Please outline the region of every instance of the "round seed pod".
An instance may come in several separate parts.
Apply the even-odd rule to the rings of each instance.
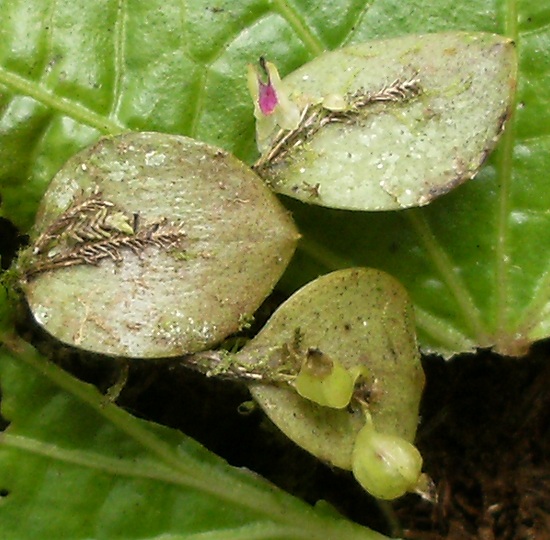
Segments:
[[[419,451],[414,445],[402,438],[394,435],[379,432],[370,424],[366,424],[358,434],[354,445],[352,469],[355,477],[364,488],[376,498],[388,500],[395,499],[414,489],[419,483],[422,465],[422,458]]]
[[[126,357],[168,357],[203,350],[216,344],[248,320],[278,280],[293,253],[298,236],[290,217],[259,177],[237,159],[222,150],[186,137],[156,133],[129,133],[117,137],[105,138],[71,158],[52,181],[44,197],[33,232],[33,244],[20,260],[27,299],[36,321],[61,341],[93,352]]]

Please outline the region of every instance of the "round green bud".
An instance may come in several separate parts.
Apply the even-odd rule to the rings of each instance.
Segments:
[[[376,498],[389,500],[402,496],[407,492],[415,489],[421,476],[422,458],[419,451],[413,444],[398,436],[377,432],[370,423],[360,430],[356,439],[352,456],[352,469],[355,477],[366,490]]]
[[[340,409],[345,407],[349,404],[354,388],[355,379],[344,367],[340,362],[329,357],[317,349],[309,349],[299,372],[294,382],[296,390],[301,396],[323,406]]]

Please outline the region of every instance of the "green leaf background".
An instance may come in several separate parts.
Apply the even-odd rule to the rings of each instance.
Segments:
[[[304,2],[279,0],[226,2],[124,1],[105,0],[100,2],[3,0],[0,4],[3,22],[0,32],[0,164],[1,214],[27,231],[47,183],[68,157],[103,134],[127,130],[154,130],[188,135],[225,148],[250,164],[256,156],[252,108],[245,82],[245,66],[263,54],[278,64],[283,75],[326,50],[351,43],[403,34],[449,30],[474,30],[494,32],[512,37],[517,43],[520,66],[516,111],[496,152],[475,180],[422,210],[374,214],[339,212],[288,203],[306,237],[283,284],[289,292],[318,274],[343,266],[364,265],[385,269],[402,281],[415,301],[421,341],[425,349],[451,354],[493,344],[500,353],[521,354],[529,343],[550,334],[550,274],[548,265],[550,192],[545,188],[550,140],[548,132],[550,109],[548,105],[550,8],[534,1],[470,0],[461,2],[379,1]]]
[[[424,209],[390,213],[360,214],[319,209],[286,200],[304,234],[302,245],[282,284],[289,292],[316,275],[339,267],[360,264],[387,270],[404,284],[413,297],[421,341],[426,349],[449,354],[491,344],[506,354],[520,354],[531,341],[550,335],[549,194],[546,183],[549,166],[550,7],[533,0],[482,0],[425,2],[418,0],[331,1],[279,0],[206,1],[138,0],[0,0],[0,215],[12,220],[24,234],[30,228],[38,203],[51,177],[72,154],[104,135],[129,130],[154,130],[188,135],[218,145],[251,164],[256,156],[252,107],[245,85],[245,66],[263,54],[278,65],[282,76],[328,49],[377,38],[446,30],[490,31],[510,36],[517,42],[520,66],[516,110],[497,149],[477,178]],[[44,454],[57,444],[69,451],[94,453],[102,441],[102,425],[71,402],[79,391],[71,382],[61,394],[44,385],[39,364],[22,361],[33,353],[17,351],[0,359],[5,416],[13,423],[3,434],[1,480],[22,490],[20,501],[15,490],[0,500],[0,524],[14,538],[24,538],[18,527],[45,537],[177,538],[205,532],[196,538],[292,538],[284,532],[253,527],[262,520],[254,508],[238,512],[220,510],[219,521],[212,516],[212,508],[219,508],[219,499],[181,493],[165,483],[145,502],[121,507],[130,484],[146,480],[132,478],[122,483],[117,500],[118,470],[97,473]],[[113,529],[94,529],[92,523],[83,523],[80,537],[63,520],[54,535],[45,517],[49,511],[69,521],[70,511],[61,513],[57,506],[66,503],[77,516],[92,516],[86,494],[98,481],[104,497],[111,493],[116,516],[111,515]],[[105,433],[105,464],[116,455],[116,441],[131,455],[138,451],[115,433]],[[200,499],[204,520],[212,519],[210,532],[179,515]],[[173,452],[185,440],[147,426]],[[86,422],[73,433],[62,432],[63,423],[73,417]],[[167,524],[154,530],[140,516],[141,511]],[[17,437],[30,437],[32,452],[14,446]],[[5,297],[0,297],[1,324],[10,316]],[[242,482],[228,473],[222,482]],[[197,449],[197,462],[210,459]],[[283,503],[273,501],[276,514]],[[353,538],[347,533],[333,538]]]

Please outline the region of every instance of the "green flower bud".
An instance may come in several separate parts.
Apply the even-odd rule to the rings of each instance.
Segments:
[[[366,490],[376,498],[389,500],[402,496],[407,492],[415,489],[421,476],[422,458],[418,450],[413,444],[398,436],[377,432],[370,422],[360,430],[356,439],[352,456],[352,469],[355,477]]]
[[[317,349],[309,349],[301,368],[294,382],[296,390],[301,396],[323,406],[340,409],[346,407],[349,403],[354,389],[355,379],[340,362],[331,358]]]

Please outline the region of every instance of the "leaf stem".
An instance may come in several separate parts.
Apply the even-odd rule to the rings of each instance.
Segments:
[[[319,242],[305,235],[300,240],[297,249],[305,254],[315,261],[324,266],[328,271],[357,266],[350,260],[335,253],[335,252]]]
[[[401,536],[403,532],[402,527],[395,511],[390,501],[384,500],[377,500],[377,505],[380,510],[384,516],[389,526],[392,536],[393,537]]]

